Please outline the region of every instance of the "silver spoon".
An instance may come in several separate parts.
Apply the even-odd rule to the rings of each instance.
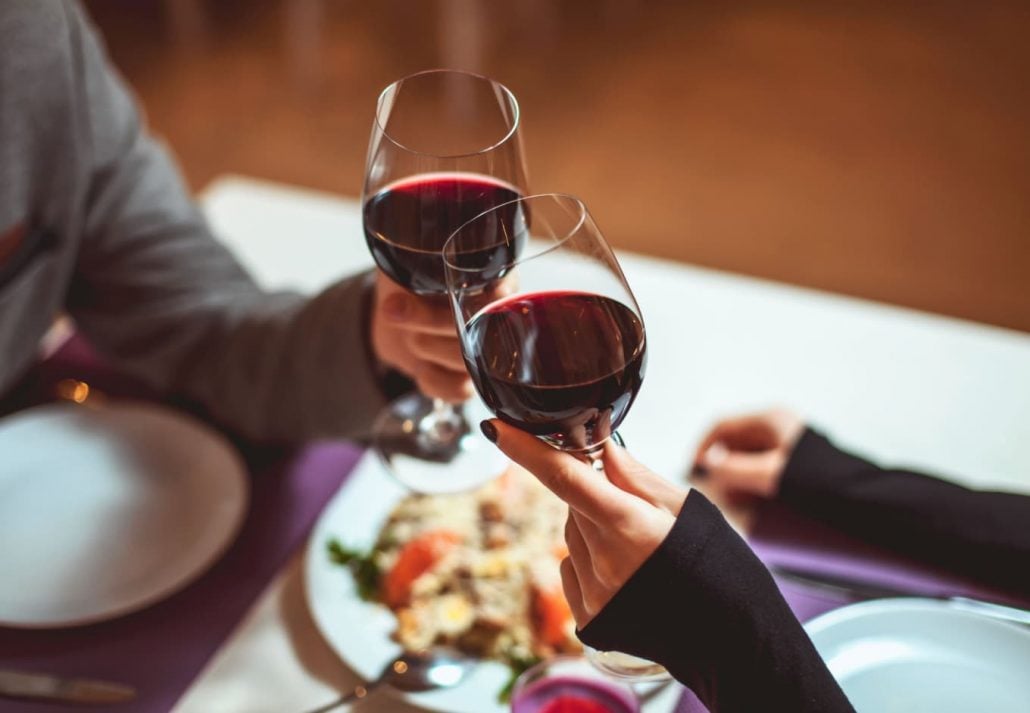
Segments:
[[[324,713],[340,706],[362,700],[373,690],[383,685],[408,693],[422,692],[456,685],[464,679],[471,668],[473,661],[463,654],[450,648],[437,647],[427,651],[418,653],[406,653],[387,665],[376,679],[364,685],[357,686],[352,693],[345,695],[330,703],[310,711],[307,713]]]

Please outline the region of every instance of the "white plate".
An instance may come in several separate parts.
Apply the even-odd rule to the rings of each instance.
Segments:
[[[944,601],[906,598],[869,601],[834,610],[811,621],[805,627],[830,669],[859,713],[967,713],[971,711],[990,711],[994,713],[1027,713],[1030,709],[1030,629],[957,610]]]
[[[50,628],[99,622],[135,611],[172,594],[194,580],[223,553],[241,526],[248,499],[248,484],[241,460],[224,438],[194,420],[167,409],[137,402],[114,402],[98,407],[57,404],[38,407],[0,419],[0,625],[24,628]]]
[[[309,609],[318,628],[331,648],[362,679],[371,680],[402,651],[390,637],[396,626],[396,617],[385,606],[360,600],[350,571],[330,561],[326,544],[335,537],[346,546],[363,551],[369,550],[393,508],[409,492],[387,474],[377,456],[368,453],[361,461],[322,513],[311,534],[304,562],[305,590]],[[416,694],[396,694],[411,705],[443,713],[509,713],[509,705],[499,703],[497,696],[509,679],[509,667],[497,662],[483,661],[475,666],[463,682],[454,688]],[[645,708],[648,713],[666,713],[676,708],[681,693],[677,686],[668,686],[652,695]],[[391,710],[388,699],[382,699],[378,708],[375,700],[366,704],[370,710]]]

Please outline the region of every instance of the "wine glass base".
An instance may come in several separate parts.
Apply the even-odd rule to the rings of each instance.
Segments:
[[[444,493],[471,490],[499,476],[509,465],[507,458],[481,434],[478,423],[491,415],[479,401],[474,399],[445,412],[435,410],[433,401],[417,392],[396,399],[380,413],[373,428],[373,445],[389,473],[406,487],[418,493]]]
[[[618,679],[634,682],[667,681],[671,676],[667,670],[661,665],[639,657],[616,651],[599,651],[589,647],[585,647],[585,656],[593,666],[605,674]]]

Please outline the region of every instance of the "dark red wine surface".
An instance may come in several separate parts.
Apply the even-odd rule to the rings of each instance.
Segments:
[[[466,327],[466,363],[483,400],[502,420],[536,435],[545,436],[566,448],[581,449],[602,441],[621,423],[641,384],[646,361],[645,336],[641,320],[630,308],[613,299],[583,292],[542,292],[515,296],[493,304],[474,317]]]
[[[520,193],[510,185],[483,175],[467,173],[430,173],[409,177],[388,185],[366,201],[363,213],[366,241],[378,266],[397,283],[418,294],[447,294],[441,250],[451,234],[467,222],[487,210],[520,197]],[[519,206],[512,206],[491,219],[477,224],[478,233],[463,233],[465,250],[458,256],[463,266],[473,268],[478,272],[470,277],[476,282],[488,283],[502,275],[504,267],[511,264],[517,253],[518,245],[515,241],[505,243],[502,236],[518,233],[512,228],[519,213]],[[508,225],[499,226],[498,221]]]

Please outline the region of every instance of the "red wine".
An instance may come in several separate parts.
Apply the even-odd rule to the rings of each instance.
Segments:
[[[366,240],[377,265],[397,283],[418,294],[447,294],[441,250],[451,234],[467,222],[487,210],[520,197],[520,193],[512,186],[483,175],[467,173],[428,173],[409,177],[388,185],[366,201],[363,214]],[[479,271],[469,276],[471,280],[485,285],[501,276],[517,255],[518,241],[504,242],[504,236],[522,236],[525,230],[515,228],[522,211],[518,204],[497,213],[496,220],[484,220],[476,224],[475,232],[463,233],[463,245],[468,247],[456,256],[461,266]]]
[[[605,440],[622,421],[641,385],[646,360],[645,337],[642,321],[630,308],[610,298],[579,292],[546,292],[519,295],[494,303],[471,319],[466,328],[466,364],[483,400],[502,420],[535,435],[544,436],[563,447],[580,450]]]
[[[519,693],[512,703],[512,713],[637,713],[640,707],[627,693],[619,689],[591,679],[562,676],[556,676],[535,682]]]

